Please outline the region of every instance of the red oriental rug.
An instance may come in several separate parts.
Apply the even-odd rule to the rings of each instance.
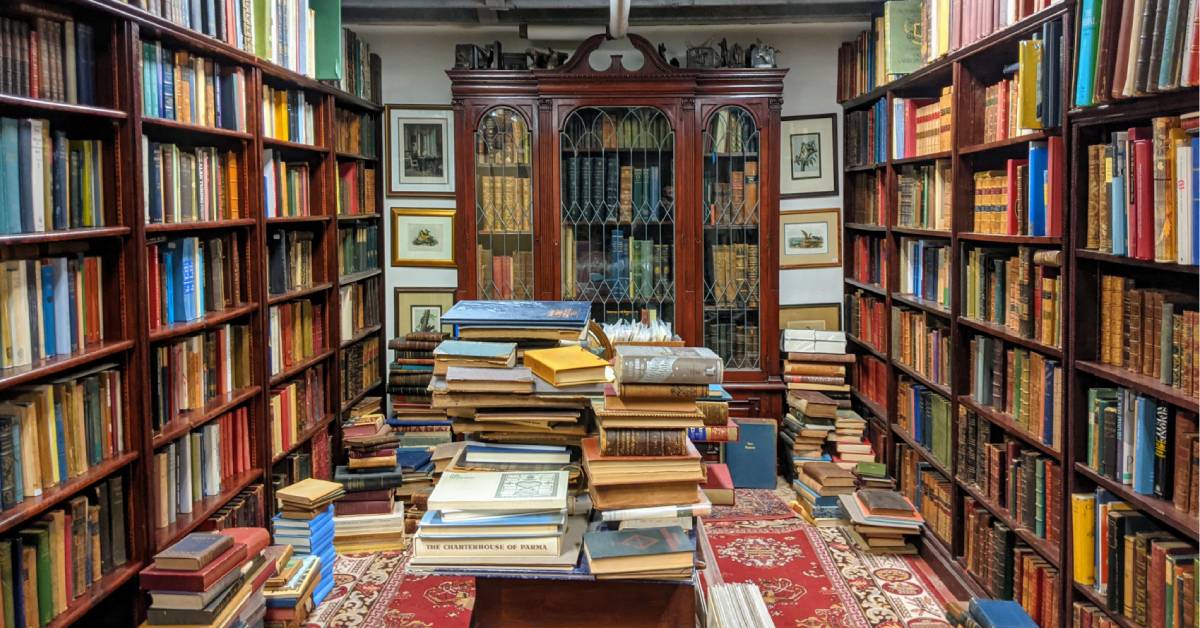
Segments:
[[[384,626],[406,628],[449,628],[469,626],[475,598],[473,578],[406,575],[403,570],[410,554],[406,551],[353,555],[340,555],[335,565],[335,587],[319,607],[310,614],[307,625],[311,628],[325,628]]]
[[[795,513],[789,508],[788,504],[770,490],[756,489],[735,489],[735,506],[714,506],[712,514],[703,519],[708,522],[758,520],[789,519],[795,517]]]

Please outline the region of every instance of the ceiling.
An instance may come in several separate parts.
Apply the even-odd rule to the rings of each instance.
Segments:
[[[344,22],[356,24],[400,24],[423,25],[446,24],[473,25],[562,24],[608,24],[609,0],[342,0]],[[864,21],[881,3],[876,0],[631,0],[630,25],[756,24]]]

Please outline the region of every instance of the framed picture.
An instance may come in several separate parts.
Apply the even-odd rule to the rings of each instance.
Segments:
[[[840,254],[841,250],[840,213],[838,209],[817,209],[813,210],[780,211],[780,269],[835,267],[841,264]]]
[[[836,303],[822,304],[782,305],[779,309],[779,329],[808,329],[828,331],[841,331],[841,303]]]
[[[386,105],[388,176],[387,197],[401,197],[447,198],[454,196],[453,109],[448,105]]]
[[[838,195],[838,169],[837,122],[836,114],[825,114],[781,117],[780,198],[793,198]]]
[[[441,317],[454,303],[455,288],[404,288],[396,287],[394,291],[394,337],[402,337],[408,333],[422,331],[438,331],[451,332],[450,325],[442,325]]]
[[[456,209],[425,209],[392,207],[391,212],[391,266],[450,267],[455,266],[454,222]]]

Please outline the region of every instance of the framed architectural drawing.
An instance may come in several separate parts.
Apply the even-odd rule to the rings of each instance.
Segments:
[[[837,120],[836,114],[825,114],[781,117],[780,198],[793,198],[837,195],[839,175],[838,167]]]
[[[387,197],[399,197],[449,198],[454,196],[453,111],[449,105],[386,105],[387,152]]]

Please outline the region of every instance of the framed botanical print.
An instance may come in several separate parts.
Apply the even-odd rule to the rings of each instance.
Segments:
[[[448,105],[387,105],[387,197],[400,197],[448,198],[454,196],[453,109]]]
[[[780,269],[835,267],[841,264],[841,248],[840,211],[836,209],[816,209],[812,210],[780,211]]]
[[[454,303],[455,288],[404,288],[396,287],[394,291],[394,337],[401,337],[412,332],[440,331],[451,332],[450,326],[441,324],[441,317]]]
[[[836,114],[785,116],[781,118],[780,198],[793,198],[838,195],[838,170],[837,121]]]
[[[453,267],[455,263],[454,224],[456,209],[428,209],[392,207],[391,212],[391,266]]]
[[[841,303],[836,303],[822,304],[784,305],[779,306],[779,328],[784,330],[789,329],[807,329],[827,331],[841,331]]]

